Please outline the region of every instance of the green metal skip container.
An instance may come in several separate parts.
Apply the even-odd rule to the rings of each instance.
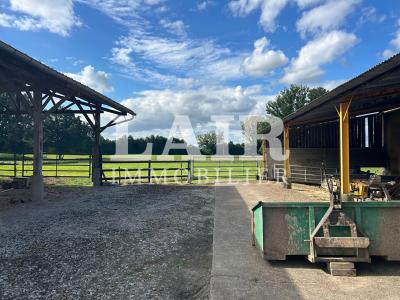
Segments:
[[[313,246],[310,240],[311,234],[329,208],[329,202],[259,202],[252,210],[252,225],[253,243],[267,260],[285,260],[289,255],[297,256],[302,255],[312,257]],[[342,210],[347,216],[354,221],[361,236],[369,238],[369,245],[367,250],[370,256],[380,256],[391,261],[400,261],[400,201],[376,202],[342,202]],[[358,249],[331,248],[327,249],[319,249],[321,256],[349,257],[354,255],[353,251],[358,251]],[[337,227],[331,236],[349,237],[348,228]],[[322,237],[323,233],[321,228],[315,237]]]

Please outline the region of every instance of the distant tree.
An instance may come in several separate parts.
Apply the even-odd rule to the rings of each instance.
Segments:
[[[236,144],[231,141],[230,141],[228,145],[229,149],[229,154],[232,155],[244,155],[244,144]]]
[[[0,94],[0,152],[17,153],[29,152],[32,146],[31,140],[32,132],[32,120],[30,116],[26,115],[7,115],[7,110],[15,108],[13,103],[7,94]]]
[[[255,140],[253,135],[254,133],[261,134],[266,134],[270,132],[271,126],[268,122],[258,122],[258,121],[257,117],[251,117],[241,123],[242,132],[245,139],[246,143],[252,144],[257,143],[257,151],[260,155],[262,152],[261,145],[262,141],[258,139],[256,140]]]
[[[91,153],[93,142],[93,132],[92,128],[78,117],[68,114],[58,115],[51,115],[47,117],[44,123],[44,149],[46,152],[62,154],[72,154]]]
[[[197,138],[200,150],[202,154],[207,155],[214,155],[216,152],[217,138],[217,134],[214,132],[211,132],[203,134],[197,136]]]
[[[316,88],[312,88],[310,89],[308,94],[308,98],[310,102],[329,92],[328,90],[322,87],[318,87]]]
[[[266,108],[267,113],[275,116],[281,118],[283,118],[296,111],[310,102],[314,100],[320,96],[328,92],[327,90],[322,87],[312,88],[300,85],[291,85],[290,87],[285,89],[279,93],[275,100],[267,103]]]

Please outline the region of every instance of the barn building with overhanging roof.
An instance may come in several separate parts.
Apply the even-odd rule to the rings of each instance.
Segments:
[[[33,201],[42,201],[44,196],[43,171],[43,121],[51,114],[81,114],[94,131],[94,142],[92,158],[92,181],[95,186],[102,185],[102,163],[100,142],[102,132],[106,129],[122,122],[126,122],[133,119],[135,114],[132,110],[114,101],[100,93],[72,79],[34,59],[5,43],[0,40],[0,92],[2,96],[7,97],[12,105],[7,106],[2,104],[1,115],[31,115],[33,122],[33,175],[31,179],[31,197]],[[102,124],[102,116],[105,112],[114,116],[111,120]]]
[[[364,167],[385,168],[385,174],[395,176],[400,175],[400,54],[398,54],[327,93],[295,112],[284,118],[284,148],[290,151],[289,159],[285,160],[282,167],[287,178],[296,177],[292,170],[299,166],[314,168],[335,168],[340,172],[341,182],[341,192],[345,194],[350,193],[350,181],[352,174]],[[273,168],[274,161],[269,160],[269,168]]]

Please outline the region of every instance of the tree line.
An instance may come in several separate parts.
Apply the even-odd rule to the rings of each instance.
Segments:
[[[92,150],[94,138],[92,128],[78,117],[70,114],[49,115],[44,122],[44,152],[50,153],[67,154],[91,154]],[[18,116],[5,114],[5,108],[12,106],[7,97],[0,97],[0,153],[32,153],[33,122],[31,116],[23,115]],[[298,85],[292,85],[279,93],[275,100],[266,104],[266,113],[272,115],[283,118],[327,92],[323,87],[314,88]],[[128,136],[128,154],[140,154],[144,152],[148,143],[153,143],[152,155],[161,155],[167,142],[167,137],[150,135],[152,136],[136,138]],[[217,136],[215,132],[211,132],[197,136],[201,153],[207,155],[212,155],[216,153]],[[110,139],[102,138],[102,153],[106,155],[109,154],[115,154],[115,141]],[[227,144],[230,155],[242,155],[244,152],[244,144],[238,143],[233,143],[232,141]],[[261,124],[257,127],[258,133],[264,133],[268,132],[268,124]],[[185,150],[173,150],[168,154],[186,154]],[[177,139],[173,139],[175,143],[184,143],[185,141]],[[258,149],[262,145],[259,140]]]

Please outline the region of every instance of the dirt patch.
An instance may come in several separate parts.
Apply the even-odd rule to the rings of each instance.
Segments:
[[[62,299],[89,298],[114,299],[149,299],[208,298],[212,256],[212,240],[214,193],[214,188],[201,186],[139,185],[135,186],[93,188],[75,187],[52,187],[47,190],[46,202],[43,206],[28,202],[0,212],[0,299],[31,298]]]
[[[312,202],[329,201],[329,193],[324,189],[320,187],[298,184],[293,184],[291,189],[284,189],[281,183],[273,182],[258,182],[254,181],[247,184],[236,184],[235,186],[238,192],[245,201],[250,211],[259,201],[268,202]]]

